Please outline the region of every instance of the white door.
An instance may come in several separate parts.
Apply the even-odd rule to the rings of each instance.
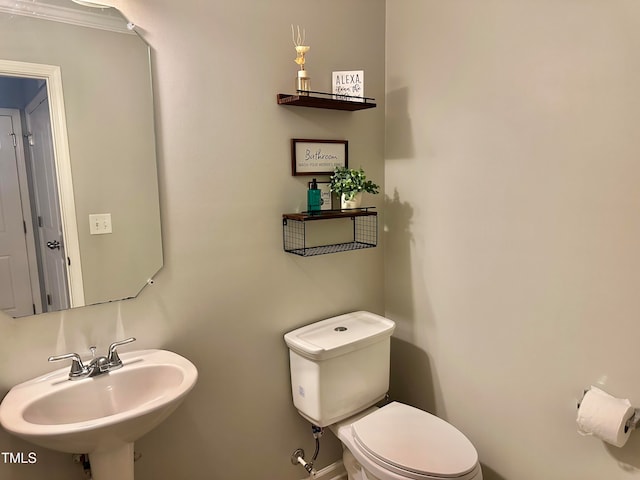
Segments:
[[[69,308],[69,299],[67,285],[66,255],[63,240],[54,152],[48,101],[44,87],[29,104],[26,109],[26,118],[31,167],[34,188],[33,195],[38,219],[40,247],[42,262],[43,279],[46,295],[46,311],[56,311]]]
[[[15,136],[12,116],[0,111],[0,310],[14,317],[34,314],[34,303],[29,266],[29,260],[27,247],[26,226],[23,213],[23,206],[21,198],[18,158],[15,146]],[[25,186],[26,179],[22,179]],[[30,207],[25,205],[25,210]]]

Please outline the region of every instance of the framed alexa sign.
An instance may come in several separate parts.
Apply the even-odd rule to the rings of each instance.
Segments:
[[[292,175],[296,176],[307,175],[331,175],[337,166],[348,167],[348,141],[344,140],[322,140],[300,139],[291,139],[292,161]]]

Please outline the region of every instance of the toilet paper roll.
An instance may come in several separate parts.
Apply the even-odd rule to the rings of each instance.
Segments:
[[[635,411],[628,400],[614,397],[596,387],[592,387],[586,393],[579,407],[577,416],[578,432],[583,435],[592,435],[616,447],[622,447],[630,437],[631,429],[625,430],[625,423],[634,415]]]

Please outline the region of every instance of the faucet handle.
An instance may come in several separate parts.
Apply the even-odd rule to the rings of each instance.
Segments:
[[[88,371],[87,367],[83,365],[81,358],[77,353],[69,353],[61,355],[55,356],[50,356],[47,361],[51,362],[58,361],[68,359],[72,359],[71,368],[69,374],[69,379],[74,379],[85,375]]]
[[[108,351],[107,359],[109,363],[111,369],[116,368],[122,366],[122,362],[117,352],[116,348],[119,346],[130,343],[136,340],[136,337],[131,337],[124,340],[114,342],[109,346]]]

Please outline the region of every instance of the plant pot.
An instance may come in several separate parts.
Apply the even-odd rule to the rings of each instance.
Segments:
[[[351,200],[346,200],[344,194],[341,195],[341,209],[350,209],[359,208],[361,204],[362,198],[362,192],[358,192]]]

